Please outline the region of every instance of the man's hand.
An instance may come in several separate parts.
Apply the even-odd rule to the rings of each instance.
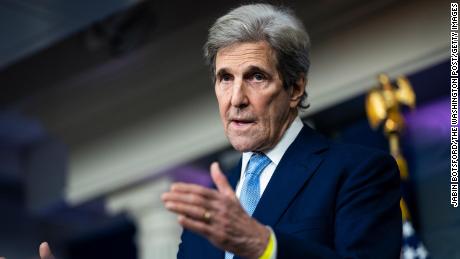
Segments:
[[[225,250],[246,258],[257,258],[262,255],[268,243],[270,235],[269,229],[252,218],[245,212],[225,176],[221,171],[217,162],[211,163],[211,176],[218,190],[209,189],[195,184],[177,183],[172,185],[170,191],[163,194],[162,199],[167,209],[179,215],[178,220],[183,227],[203,236],[220,249]]]
[[[51,250],[47,242],[42,242],[39,248],[39,251],[40,259],[55,259],[55,258],[51,252]]]

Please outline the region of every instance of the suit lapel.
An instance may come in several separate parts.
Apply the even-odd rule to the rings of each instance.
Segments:
[[[312,176],[323,159],[321,151],[328,147],[327,141],[320,135],[314,132],[312,129],[305,125],[299,134],[283,156],[268,184],[254,212],[253,217],[263,224],[272,226],[276,224],[295,196],[302,188],[311,176]]]

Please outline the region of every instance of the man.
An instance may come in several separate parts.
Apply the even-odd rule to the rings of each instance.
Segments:
[[[178,221],[184,228],[177,258],[197,259],[262,258],[386,258],[399,258],[401,238],[401,226],[399,180],[396,164],[390,156],[381,152],[356,146],[335,144],[327,140],[302,123],[298,115],[298,109],[302,108],[306,97],[305,88],[309,66],[309,38],[301,23],[290,11],[265,4],[241,6],[217,20],[210,30],[208,40],[205,46],[205,56],[211,68],[221,118],[226,136],[234,148],[243,154],[238,166],[225,176],[216,162],[211,165],[211,175],[217,189],[182,183],[173,184],[170,191],[163,194],[162,198],[166,208],[178,215]],[[43,254],[49,253],[45,243]]]
[[[177,258],[399,258],[401,229],[399,178],[396,164],[390,156],[378,151],[350,145],[341,145],[330,142],[301,122],[298,111],[306,97],[305,88],[309,66],[309,38],[299,20],[288,10],[264,4],[256,4],[238,7],[217,20],[210,30],[205,49],[205,56],[211,68],[222,122],[227,137],[234,148],[243,153],[239,165],[225,176],[216,162],[211,165],[211,176],[216,186],[216,190],[190,184],[176,183],[162,197],[166,208],[178,215],[178,221],[184,228]]]

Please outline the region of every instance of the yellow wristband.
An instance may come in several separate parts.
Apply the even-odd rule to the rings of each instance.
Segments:
[[[268,244],[264,252],[259,258],[260,259],[270,259],[274,251],[274,235],[272,231],[270,230],[271,233],[270,236]]]

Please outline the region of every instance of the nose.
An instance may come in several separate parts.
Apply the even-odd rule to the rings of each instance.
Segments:
[[[232,90],[231,105],[236,108],[243,108],[247,106],[248,106],[249,101],[246,94],[246,89],[244,85],[244,81],[242,80],[235,80]]]

